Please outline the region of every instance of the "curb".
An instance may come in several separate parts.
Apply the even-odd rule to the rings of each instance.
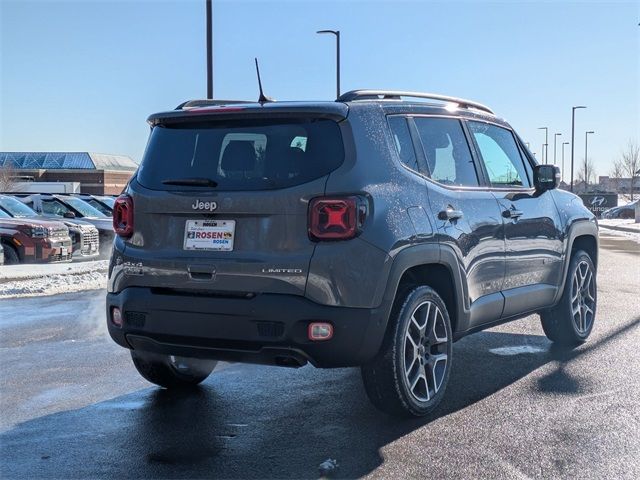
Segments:
[[[640,229],[636,228],[627,227],[621,226],[614,226],[610,225],[598,224],[599,228],[601,228],[620,231],[640,234]]]

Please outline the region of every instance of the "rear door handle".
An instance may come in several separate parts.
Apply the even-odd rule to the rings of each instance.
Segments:
[[[516,219],[522,216],[523,215],[523,211],[518,210],[513,207],[511,208],[503,211],[502,214],[504,218]]]
[[[448,220],[450,221],[459,219],[463,217],[463,211],[454,209],[452,206],[448,206],[445,210],[440,211],[438,214],[438,218],[441,220]]]

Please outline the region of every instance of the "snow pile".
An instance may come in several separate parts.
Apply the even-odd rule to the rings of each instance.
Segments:
[[[0,267],[0,298],[37,296],[106,288],[108,260],[100,260],[73,264],[14,265]]]
[[[640,244],[640,224],[635,223],[633,219],[602,219],[598,221],[600,234],[623,236],[632,240]]]

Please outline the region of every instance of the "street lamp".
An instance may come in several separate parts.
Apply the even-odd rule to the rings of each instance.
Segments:
[[[557,137],[563,135],[560,133],[555,133],[554,136],[554,165],[556,165],[557,164],[556,159],[556,149]]]
[[[562,162],[561,179],[563,182],[564,178],[564,164],[565,166],[564,159],[565,159],[564,150],[565,145],[569,145],[569,142],[563,142],[562,147]]]
[[[588,107],[584,106],[573,106],[572,109],[572,121],[571,154],[571,168],[570,191],[573,192],[574,174],[574,148],[575,140],[574,136],[575,132],[575,109],[584,109]]]
[[[587,185],[588,186],[589,175],[588,168],[588,136],[589,134],[593,134],[596,132],[592,131],[586,131],[585,134],[585,189]]]
[[[336,36],[336,98],[340,97],[340,30],[321,30],[316,32],[318,34],[332,34]]]
[[[548,127],[540,127],[537,129],[544,130],[545,130],[545,141],[543,145],[542,152],[542,163],[544,164],[548,163]]]
[[[213,63],[212,40],[212,0],[206,0],[206,38],[207,46],[206,44],[207,66],[207,99],[213,99]]]

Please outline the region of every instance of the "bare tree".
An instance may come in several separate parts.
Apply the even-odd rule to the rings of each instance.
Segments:
[[[636,177],[640,176],[640,146],[635,140],[629,140],[626,148],[622,151],[620,159],[625,176],[630,177],[630,190],[631,202],[634,198],[634,185]]]
[[[612,168],[610,172],[610,179],[614,184],[616,193],[619,193],[620,187],[620,180],[624,175],[624,167],[621,159],[619,159],[614,161]]]
[[[592,159],[588,158],[583,162],[581,163],[577,173],[578,182],[584,182],[585,186],[585,192],[588,191],[591,180],[594,177],[595,173],[594,165]]]
[[[1,167],[0,168],[0,192],[9,192],[13,190],[15,186],[15,177],[16,173],[12,165],[6,165]]]

